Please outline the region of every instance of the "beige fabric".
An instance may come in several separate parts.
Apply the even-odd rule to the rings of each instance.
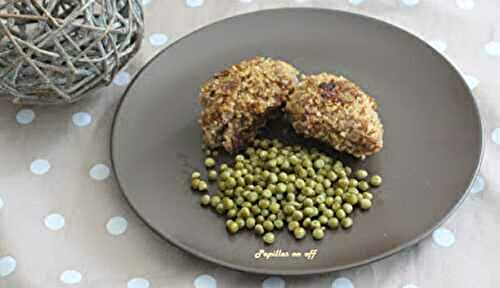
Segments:
[[[100,181],[90,177],[106,177],[106,169],[101,166],[91,170],[98,162],[110,166],[109,143],[112,117],[124,87],[115,84],[96,95],[71,106],[61,107],[32,108],[36,116],[31,123],[21,125],[16,120],[16,113],[22,108],[0,102],[0,288],[32,288],[82,287],[103,288],[126,287],[135,288],[158,287],[185,287],[214,288],[214,281],[200,275],[209,275],[215,279],[217,287],[262,287],[265,277],[232,271],[197,259],[170,245],[151,233],[127,205],[113,175]],[[189,8],[183,0],[153,0],[145,6],[146,22],[146,37],[142,50],[126,70],[132,74],[165,45],[153,46],[148,37],[155,33],[163,33],[169,36],[169,42],[199,27],[228,16],[264,8],[300,5],[343,9],[373,16],[406,28],[427,40],[440,40],[445,42],[432,42],[438,49],[446,48],[444,52],[466,74],[474,76],[479,82],[474,91],[484,119],[486,149],[480,179],[474,187],[474,192],[445,225],[454,235],[436,234],[437,243],[430,237],[415,247],[380,262],[347,271],[316,276],[273,279],[264,282],[266,288],[291,287],[331,287],[336,277],[347,277],[355,287],[391,288],[414,284],[418,287],[455,288],[464,287],[498,287],[500,280],[498,271],[500,255],[500,182],[498,175],[500,160],[500,72],[500,43],[489,43],[500,40],[500,2],[492,0],[336,0],[315,1],[269,0],[207,0],[199,7]],[[29,170],[34,159],[44,159],[50,163],[50,170],[42,175],[36,175]],[[88,112],[93,119],[89,126],[78,127],[71,121],[75,112]],[[62,223],[57,216],[45,217],[54,213],[64,216],[64,227],[54,232],[46,227],[60,228]],[[44,172],[44,162],[34,162],[34,172]],[[122,216],[128,223],[126,232],[120,217],[106,225],[113,216]],[[18,116],[21,122],[29,120],[30,112],[21,112]],[[338,280],[336,288],[347,288],[344,282]],[[117,83],[127,82],[126,74],[122,74]],[[60,279],[79,283],[69,286]],[[160,36],[154,36],[158,44],[164,39]],[[474,78],[468,77],[470,85],[475,84]],[[189,0],[192,5],[203,1]],[[453,244],[444,248],[438,244]],[[67,269],[79,272],[64,273]],[[78,122],[85,124],[85,116]]]

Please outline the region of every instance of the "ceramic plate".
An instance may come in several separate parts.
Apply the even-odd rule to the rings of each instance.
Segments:
[[[266,274],[306,274],[339,270],[367,263],[392,254],[421,240],[440,224],[462,201],[477,171],[482,152],[482,129],[477,107],[469,89],[458,71],[443,57],[420,39],[392,25],[367,17],[340,11],[313,9],[277,9],[241,15],[212,24],[192,33],[169,46],[144,67],[127,90],[115,119],[112,138],[112,157],[115,171],[124,194],[139,216],[157,233],[177,246],[207,260],[235,269]],[[288,61],[306,73],[330,72],[346,76],[357,83],[378,101],[382,120],[385,126],[384,150],[362,162],[325,149],[327,153],[344,158],[354,167],[362,166],[384,176],[384,185],[375,195],[374,206],[369,213],[358,213],[352,229],[326,233],[324,241],[316,242],[310,238],[298,242],[285,231],[279,233],[273,246],[265,246],[261,239],[248,232],[230,236],[226,233],[223,219],[207,209],[199,208],[199,194],[190,191],[190,175],[193,170],[203,170],[203,160],[201,132],[197,122],[200,110],[197,98],[200,86],[215,73],[234,63],[258,55],[269,56]],[[292,141],[300,141],[284,123],[272,123],[263,132]],[[261,257],[264,250],[269,257]],[[306,145],[318,145],[307,141]]]

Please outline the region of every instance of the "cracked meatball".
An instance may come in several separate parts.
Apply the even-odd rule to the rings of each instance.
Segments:
[[[316,75],[306,76],[297,84],[293,93],[289,98],[285,109],[289,114],[294,128],[299,133],[311,138],[317,139],[330,145],[339,151],[345,152],[362,159],[381,150],[383,146],[383,126],[377,112],[377,104],[374,99],[361,90],[358,86],[344,77],[326,73]]]
[[[257,57],[252,59],[245,60],[217,74],[202,86],[199,98],[202,108],[201,116],[199,121],[203,132],[203,137],[206,144],[213,148],[222,146],[227,152],[234,152],[246,145],[255,137],[258,129],[264,125],[271,114],[279,111],[288,95],[292,92],[297,80],[298,71],[288,63],[268,58]]]

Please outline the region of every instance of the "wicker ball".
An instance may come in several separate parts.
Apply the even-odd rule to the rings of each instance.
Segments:
[[[80,99],[96,88],[109,84],[117,73],[139,49],[143,38],[143,12],[138,0],[4,0],[0,4],[0,99],[9,99],[15,103],[32,104],[52,104],[71,103]]]

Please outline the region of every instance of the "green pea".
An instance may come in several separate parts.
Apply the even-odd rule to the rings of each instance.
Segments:
[[[347,216],[346,212],[342,209],[338,209],[335,214],[337,218],[337,219],[341,220],[345,218]]]
[[[289,162],[294,166],[298,165],[300,162],[300,160],[297,156],[293,155],[289,157]]]
[[[327,210],[323,210],[322,213],[322,214],[328,218],[332,218],[334,215],[334,211],[331,209],[325,209]]]
[[[251,217],[249,218],[247,218],[246,221],[246,227],[249,229],[253,229],[255,227],[256,223],[256,222],[255,218]]]
[[[201,178],[201,173],[197,171],[196,171],[192,173],[191,177],[192,179],[196,179]]]
[[[223,204],[221,203],[220,203],[215,207],[215,211],[219,214],[221,214],[221,215],[225,213],[226,210],[225,209]]]
[[[246,174],[244,178],[245,182],[245,183],[249,183],[249,184],[253,183],[255,179],[253,175],[249,174],[247,174],[247,176]]]
[[[354,174],[355,177],[360,180],[364,179],[368,176],[368,172],[367,171],[362,169],[358,169]]]
[[[229,233],[233,234],[237,233],[239,229],[239,225],[235,222],[231,220],[230,220],[226,223],[226,227]]]
[[[307,229],[309,229],[311,227],[311,223],[312,221],[310,217],[308,217],[304,219],[302,223],[302,226]]]
[[[270,213],[268,209],[263,209],[261,210],[261,214],[264,218],[265,217],[269,216]]]
[[[358,180],[354,179],[356,178],[351,178],[349,181],[349,187],[357,187],[359,183]]]
[[[262,199],[260,200],[259,200],[258,204],[261,209],[265,209],[269,207],[270,203],[271,202],[267,199]]]
[[[314,189],[310,187],[305,187],[302,191],[303,194],[308,197],[314,196],[316,193]]]
[[[262,197],[268,199],[270,199],[272,196],[272,192],[268,189],[264,189],[262,192]]]
[[[289,222],[288,223],[288,229],[289,231],[293,231],[298,227],[300,227],[300,223],[297,221],[291,221]]]
[[[328,179],[324,179],[322,183],[323,187],[326,188],[330,188],[332,186],[332,182]]]
[[[191,180],[191,187],[194,189],[198,190],[200,188],[198,188],[201,181],[203,181],[198,178],[195,178]]]
[[[304,178],[308,176],[308,174],[307,170],[302,167],[299,167],[296,172],[297,174],[300,178]]]
[[[342,227],[346,229],[350,228],[353,224],[353,222],[352,218],[348,217],[347,217],[343,219],[342,218],[341,223]]]
[[[255,233],[258,235],[263,235],[265,232],[265,230],[261,224],[256,224],[254,228]]]
[[[314,201],[310,198],[306,198],[306,200],[305,198],[303,202],[302,202],[305,207],[313,207],[314,205]]]
[[[224,197],[222,200],[223,207],[227,210],[233,208],[234,206],[234,201],[231,199],[227,197]]]
[[[205,166],[208,168],[214,167],[216,163],[214,159],[210,157],[207,157],[204,162]]]
[[[371,200],[369,199],[361,199],[359,202],[361,209],[366,210],[371,208],[372,204]]]
[[[311,229],[321,228],[321,222],[318,220],[312,220],[310,226]]]
[[[336,181],[338,177],[337,174],[333,171],[328,171],[327,175],[325,176],[331,181]]]
[[[284,222],[280,219],[275,219],[273,223],[275,228],[279,230],[281,230],[284,226]]]
[[[304,238],[306,235],[306,230],[304,228],[300,227],[296,227],[293,231],[294,237],[299,240]]]
[[[322,228],[315,228],[312,233],[313,238],[316,240],[320,240],[324,238],[324,232]]]
[[[264,229],[267,231],[272,231],[274,229],[274,225],[272,221],[268,220],[265,220],[262,225],[263,225]]]
[[[335,195],[338,196],[342,196],[340,195],[344,194],[344,189],[340,187],[337,187],[335,190]]]
[[[350,183],[348,178],[344,177],[342,178],[341,178],[337,181],[337,185],[342,188],[347,188],[349,184]]]
[[[230,167],[228,165],[224,163],[225,164],[221,164],[220,167],[220,171],[224,171],[228,169]]]
[[[261,215],[258,215],[256,218],[256,222],[259,224],[261,224],[265,221],[265,217]]]
[[[367,182],[363,180],[361,181],[360,181],[357,188],[362,191],[366,191],[369,190],[370,186],[369,186],[368,182]]]
[[[295,182],[295,186],[299,189],[303,189],[304,188],[306,184],[303,179],[299,179],[301,178],[297,179]]]
[[[366,192],[362,193],[363,198],[365,199],[372,200],[373,198],[373,194],[369,192]]]
[[[382,183],[382,177],[378,175],[373,175],[370,179],[370,184],[373,186],[377,187],[381,185]]]
[[[221,198],[218,196],[212,196],[210,200],[210,202],[211,206],[215,208],[221,201]]]
[[[206,206],[210,204],[210,195],[206,194],[204,194],[204,195],[200,197],[200,201],[203,206]]]
[[[265,234],[262,238],[265,243],[269,245],[273,243],[274,243],[275,239],[275,235],[273,233],[269,232]]]
[[[238,216],[244,219],[245,219],[251,216],[251,213],[249,208],[245,207],[241,208],[238,214]]]
[[[344,169],[346,173],[347,176],[351,175],[352,171],[351,167],[346,166]]]
[[[231,218],[235,218],[237,215],[238,210],[235,208],[231,208],[233,209],[229,209],[226,214],[227,217]]]
[[[315,170],[313,169],[315,168],[309,167],[306,169],[308,175],[311,177],[314,177],[316,174]]]
[[[245,228],[246,222],[245,220],[241,218],[237,218],[235,221],[238,225],[241,230],[244,226]]]
[[[278,180],[278,176],[274,173],[271,173],[268,178],[268,180],[269,182],[275,184],[273,183],[277,183],[279,179]]]
[[[338,219],[333,217],[328,220],[328,227],[332,229],[337,229],[339,225],[339,221]]]
[[[248,195],[248,197],[246,199],[252,203],[256,202],[257,201],[259,197],[257,192],[250,192]]]
[[[235,178],[231,177],[230,177],[226,179],[224,183],[225,187],[226,187],[231,189],[236,187],[238,183],[237,182]]]
[[[334,196],[335,194],[335,189],[332,187],[326,189],[326,194],[329,196]]]
[[[280,209],[280,205],[277,203],[271,203],[269,207],[269,210],[273,213],[278,213]]]
[[[302,220],[303,216],[303,213],[300,211],[297,210],[293,212],[292,215],[292,219],[296,221],[298,221]]]
[[[287,185],[283,183],[278,183],[277,186],[277,193],[285,193],[287,190]]]
[[[245,201],[245,200],[242,196],[238,196],[234,201],[237,205],[240,205],[244,203]]]
[[[250,209],[253,215],[257,215],[260,214],[261,210],[259,206],[257,205],[253,205]]]
[[[317,196],[316,197],[315,199],[317,204],[318,202],[319,204],[324,203],[326,199],[325,194],[321,194]]]
[[[355,194],[359,193],[359,190],[357,188],[353,187],[349,187],[346,192],[351,194]]]
[[[347,194],[345,194],[345,196],[344,200],[348,203],[352,205],[354,205],[358,203],[358,198],[355,194],[349,193]]]
[[[318,221],[323,225],[327,224],[328,220],[328,217],[324,215],[322,215],[318,217]]]
[[[314,166],[316,169],[320,169],[324,167],[325,163],[322,159],[318,159],[314,161]]]
[[[344,203],[342,206],[342,209],[347,213],[345,214],[349,214],[352,213],[353,209],[354,209],[352,205],[348,203]]]
[[[303,212],[305,216],[309,217],[313,216],[314,212],[314,208],[312,207],[307,207],[303,210],[305,211]]]

